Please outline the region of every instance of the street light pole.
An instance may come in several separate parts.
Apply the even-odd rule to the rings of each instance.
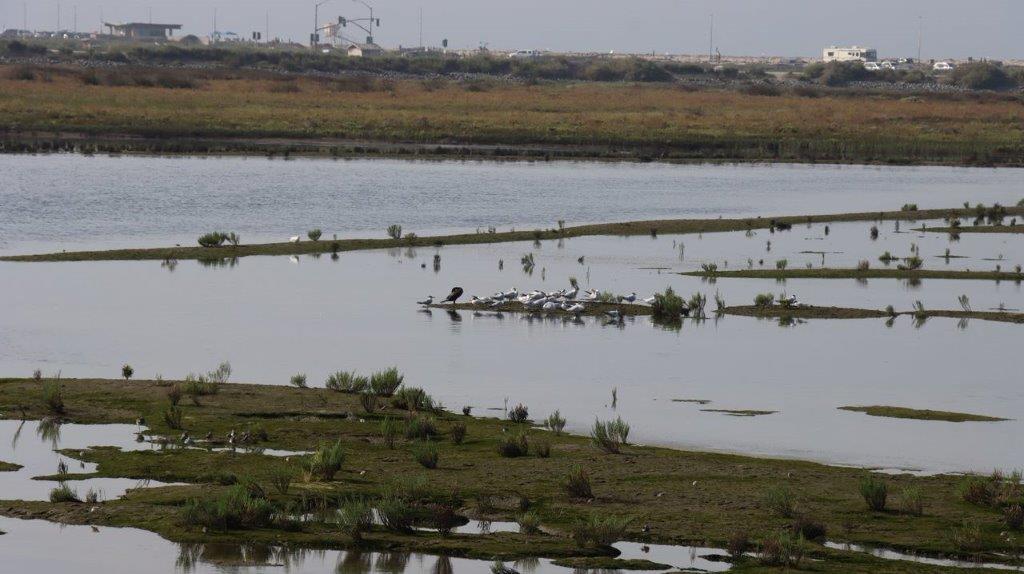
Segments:
[[[367,38],[367,44],[374,44],[373,34],[372,30],[376,21],[373,15],[373,7],[369,4],[362,0],[354,0],[352,1],[358,3],[368,8],[370,13],[369,26],[369,35]]]
[[[314,26],[310,41],[311,48],[315,49],[317,44],[317,37],[319,29],[318,13],[319,7],[331,1],[332,0],[321,0],[315,4],[314,15]]]

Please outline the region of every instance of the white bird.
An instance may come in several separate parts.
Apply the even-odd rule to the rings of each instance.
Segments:
[[[618,300],[622,301],[629,303],[632,303],[636,301],[637,297],[635,291],[628,296],[620,296]]]
[[[796,296],[794,295],[793,295],[781,301],[784,305],[789,306],[795,306],[798,304],[798,300]]]
[[[554,310],[559,308],[559,304],[553,301],[547,301],[542,305],[543,310],[548,311],[554,311]]]
[[[294,264],[298,264],[299,263],[299,259],[297,256],[293,255],[292,255],[290,256],[289,257],[289,261]]]
[[[431,305],[433,302],[433,296],[431,295],[424,300],[422,301],[417,301],[417,304],[426,306],[427,305]]]
[[[583,304],[577,303],[569,306],[564,310],[570,313],[577,315],[583,312],[585,308]]]
[[[293,236],[289,238],[289,242],[292,243],[298,243],[300,240],[300,236]]]
[[[565,293],[564,294],[565,297],[570,300],[574,300],[577,296],[579,291],[579,287],[573,287],[572,289]]]
[[[598,292],[595,290],[588,290],[586,293],[585,300],[590,301],[596,301],[598,298]]]
[[[642,300],[642,302],[648,305],[654,304],[655,300],[656,300],[654,296],[652,296]]]

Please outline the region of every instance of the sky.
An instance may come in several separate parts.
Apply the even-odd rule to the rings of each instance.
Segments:
[[[495,49],[535,49],[559,51],[642,52],[704,54],[708,52],[710,20],[714,17],[714,46],[724,55],[820,56],[823,46],[855,44],[876,47],[881,57],[917,56],[919,26],[923,29],[922,56],[927,59],[981,57],[1024,60],[1024,0],[839,0],[636,0],[629,2],[579,0],[367,0],[382,23],[374,38],[385,47],[419,45],[419,13],[422,8],[424,44],[438,46],[445,37],[453,48],[474,48],[484,44]],[[211,32],[216,8],[219,29],[248,36],[255,30],[263,31],[269,10],[271,37],[307,42],[313,25],[315,0],[21,0],[0,0],[0,28],[22,28],[25,6],[30,29],[56,29],[59,8],[61,27],[71,30],[76,9],[79,31],[97,30],[101,17],[113,22],[142,21],[184,24],[183,33],[204,36]],[[340,15],[350,18],[368,17],[370,11],[357,0],[328,0],[320,9],[321,24]]]

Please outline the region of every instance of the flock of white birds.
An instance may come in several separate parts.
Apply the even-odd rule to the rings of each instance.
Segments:
[[[550,312],[555,311],[562,311],[577,315],[583,313],[589,304],[602,302],[598,290],[592,289],[584,291],[581,296],[578,285],[570,288],[549,292],[538,290],[521,293],[514,287],[508,291],[496,293],[488,297],[471,296],[469,304],[494,309],[510,303],[517,302],[529,310]],[[633,292],[628,295],[615,297],[616,302],[632,304],[638,302],[637,293]],[[451,295],[440,303],[455,303],[462,290],[456,286]],[[416,303],[425,306],[434,305],[433,295]],[[645,304],[651,305],[656,299],[652,296],[638,301]],[[620,316],[619,310],[613,309],[605,313],[610,316]]]

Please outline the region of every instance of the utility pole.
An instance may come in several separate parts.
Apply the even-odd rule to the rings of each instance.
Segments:
[[[217,28],[218,23],[217,22],[217,9],[216,6],[213,10],[213,31],[211,35],[211,43],[215,43],[218,37]]]
[[[266,10],[265,25],[265,42],[269,42],[270,35],[269,34],[270,9]]]
[[[419,46],[424,48],[423,37],[423,10],[422,5],[419,9]]]
[[[714,21],[714,17],[713,12],[710,16],[709,33],[709,63],[713,63],[713,47]]]
[[[57,4],[57,22],[56,31],[60,31],[61,27],[61,7],[59,1]]]
[[[77,5],[73,5],[73,31],[76,35],[78,31],[77,26]]]
[[[922,52],[923,30],[923,16],[919,16],[919,31],[918,36],[917,57],[917,61],[919,65],[922,60]]]
[[[23,28],[24,30],[28,30],[28,17],[27,2],[23,2]]]

